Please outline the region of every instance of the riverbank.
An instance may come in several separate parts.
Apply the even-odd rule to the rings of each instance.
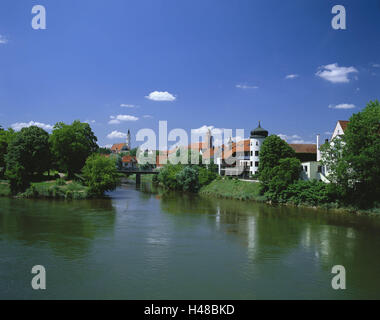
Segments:
[[[199,192],[201,196],[231,199],[247,201],[247,200],[252,201],[270,204],[272,204],[264,195],[260,195],[259,188],[260,187],[258,182],[253,182],[243,181],[236,179],[216,179],[208,185],[202,188]],[[303,203],[295,204],[291,202],[278,204],[281,205],[291,207],[306,208],[319,209],[337,212],[347,213],[359,215],[367,215],[380,217],[380,208],[375,208],[364,210],[353,207],[347,207],[339,206],[335,203],[325,203],[318,205],[311,205],[307,203]]]
[[[36,199],[73,199],[77,200],[90,198],[87,187],[78,182],[74,181],[66,181],[62,179],[56,179],[58,180],[38,182],[31,183],[31,185],[25,192],[17,194],[15,197],[17,198]],[[9,184],[6,180],[0,180],[0,196],[6,197],[11,195]]]
[[[259,183],[255,182],[251,182],[243,181],[236,179],[216,179],[209,184],[201,188],[198,194],[205,196],[211,196],[221,198],[233,199],[242,200],[251,200],[259,202],[266,202],[266,197],[259,194]]]

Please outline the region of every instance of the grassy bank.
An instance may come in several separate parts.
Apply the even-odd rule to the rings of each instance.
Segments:
[[[42,198],[49,199],[47,198],[56,199],[86,199],[90,197],[88,193],[88,188],[85,186],[75,181],[64,181],[63,179],[59,179],[55,181],[50,181],[38,182],[32,183],[30,187],[24,192],[16,195],[16,197],[21,198],[34,198],[32,199]],[[10,190],[8,182],[4,180],[0,180],[0,196],[10,196]]]
[[[212,182],[208,185],[202,188],[199,193],[200,195],[211,196],[222,198],[234,199],[243,200],[252,200],[260,202],[265,202],[266,198],[259,194],[259,183],[253,182],[242,181],[235,179],[227,179],[217,179]]]

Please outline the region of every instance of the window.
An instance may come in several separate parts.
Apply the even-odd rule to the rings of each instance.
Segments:
[[[251,156],[253,156],[253,151],[251,151]]]
[[[259,155],[259,151],[255,151],[255,156],[258,157]]]
[[[259,167],[259,162],[257,160],[255,163],[255,167]]]
[[[318,173],[322,173],[322,167],[320,166],[318,166]]]
[[[256,146],[258,146],[259,145],[257,141],[256,142]]]
[[[250,164],[251,168],[253,166],[253,162],[251,160]]]

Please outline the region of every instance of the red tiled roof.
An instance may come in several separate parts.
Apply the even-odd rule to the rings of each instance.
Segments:
[[[113,144],[113,146],[111,148],[112,151],[117,151],[122,150],[123,147],[126,146],[126,143],[121,143],[117,144]]]
[[[290,147],[297,153],[305,153],[316,154],[317,152],[317,146],[314,144],[289,144]]]
[[[344,133],[347,128],[349,121],[341,120],[338,121],[340,125],[342,128],[342,129]]]
[[[122,162],[124,163],[137,162],[136,157],[128,155],[129,156],[123,156],[122,158]]]

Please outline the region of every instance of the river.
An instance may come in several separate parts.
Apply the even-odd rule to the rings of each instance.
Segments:
[[[134,185],[125,184],[109,194],[110,199],[73,201],[22,200],[18,199],[0,198],[0,299],[380,299],[380,219],[329,213],[317,210],[268,206],[251,202],[202,198],[197,196],[174,194],[167,195],[153,192],[148,184],[144,184],[139,191]],[[332,275],[331,270],[334,265],[343,265],[346,270],[346,290],[334,290],[331,286]],[[33,265],[43,265],[46,270],[46,290],[33,290],[31,285]]]

